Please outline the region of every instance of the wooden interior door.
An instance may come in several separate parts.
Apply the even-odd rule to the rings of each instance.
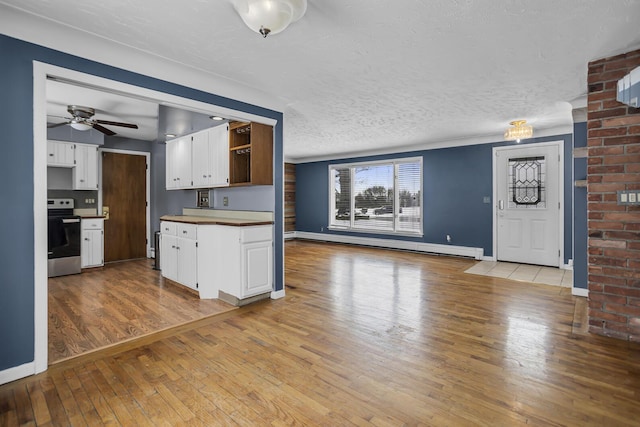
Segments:
[[[108,152],[102,152],[102,199],[103,208],[108,207],[109,217],[104,222],[104,250],[105,262],[110,262],[142,258],[146,257],[147,236],[146,211],[146,156]]]

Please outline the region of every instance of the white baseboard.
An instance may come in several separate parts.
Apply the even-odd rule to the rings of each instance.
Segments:
[[[496,262],[497,260],[498,259],[494,256],[483,256],[482,259],[482,261],[489,261]]]
[[[292,231],[294,232],[285,232],[284,234],[284,238],[285,240],[292,239],[296,238],[296,231]]]
[[[277,299],[284,298],[285,296],[285,291],[283,288],[282,290],[276,291],[272,291],[270,297],[272,299]]]
[[[484,249],[479,248],[427,243],[406,241],[400,240],[362,237],[347,235],[317,233],[296,231],[294,237],[304,239],[353,244],[367,246],[373,246],[394,249],[400,249],[417,251],[422,252],[471,257],[480,260],[483,258]]]
[[[588,289],[583,288],[579,288],[573,287],[572,290],[572,295],[577,296],[583,297],[587,297],[588,299],[589,294]]]
[[[35,366],[34,362],[30,362],[22,365],[7,369],[0,372],[0,385],[4,384],[35,374]]]
[[[567,264],[562,264],[560,267],[560,269],[567,270],[573,271],[573,266],[571,262]],[[569,261],[571,261],[570,259]]]

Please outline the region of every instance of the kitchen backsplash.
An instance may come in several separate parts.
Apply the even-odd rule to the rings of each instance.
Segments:
[[[98,205],[98,191],[86,190],[81,191],[67,190],[53,190],[51,189],[47,191],[47,198],[70,198],[74,199],[76,209],[80,209],[89,208],[97,209]]]

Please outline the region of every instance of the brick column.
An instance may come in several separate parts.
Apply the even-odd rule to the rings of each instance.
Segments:
[[[587,174],[588,222],[588,277],[589,299],[589,332],[632,341],[640,342],[640,206],[618,205],[617,200],[617,190],[640,190],[640,109],[629,107],[616,101],[617,81],[632,70],[640,65],[640,50],[591,62],[588,66],[588,159]]]

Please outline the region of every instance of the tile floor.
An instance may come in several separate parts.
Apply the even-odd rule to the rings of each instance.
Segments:
[[[486,261],[481,261],[465,271],[466,273],[505,278],[522,281],[545,284],[564,287],[572,287],[573,279],[572,271],[551,267],[539,266],[506,262]]]

